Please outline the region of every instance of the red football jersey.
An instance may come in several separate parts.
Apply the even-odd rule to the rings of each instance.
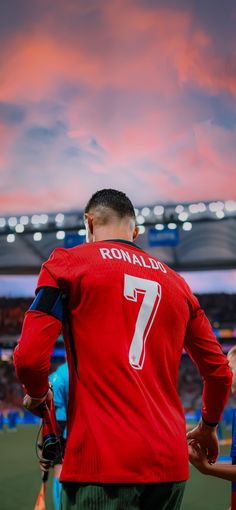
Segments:
[[[177,390],[178,370],[183,348],[187,350],[197,365],[204,379],[203,416],[209,422],[218,422],[230,391],[231,374],[227,361],[198,302],[183,279],[167,266],[129,242],[111,240],[87,244],[71,249],[56,249],[42,268],[37,287],[50,286],[63,289],[68,299],[67,311],[70,327],[64,325],[64,335],[69,366],[70,380],[67,429],[68,435],[61,480],[106,483],[140,483],[184,480],[188,479],[188,457],[185,418]],[[19,377],[30,395],[39,396],[47,392],[50,355],[61,328],[59,320],[40,311],[27,311],[20,342],[15,352],[15,363]],[[72,333],[74,349],[71,348],[68,331]]]

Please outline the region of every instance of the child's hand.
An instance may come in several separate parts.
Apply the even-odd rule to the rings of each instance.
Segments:
[[[201,473],[206,474],[208,473],[210,466],[206,453],[196,441],[191,441],[188,446],[189,450],[189,459],[190,461]]]

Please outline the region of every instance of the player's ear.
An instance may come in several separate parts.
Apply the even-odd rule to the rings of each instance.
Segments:
[[[88,228],[91,235],[93,235],[93,217],[89,215],[88,216],[87,220],[88,226]]]
[[[87,213],[86,213],[84,217],[84,220],[86,228],[86,242],[93,242],[93,217]]]
[[[139,234],[139,227],[137,226],[136,225],[133,231],[133,241],[135,241]]]

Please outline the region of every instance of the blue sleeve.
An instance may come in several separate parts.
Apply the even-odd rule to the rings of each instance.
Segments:
[[[63,364],[62,366],[58,368],[51,379],[52,385],[53,387],[54,401],[56,412],[56,417],[58,421],[67,421],[67,413],[68,391],[68,385],[69,381],[67,364]]]

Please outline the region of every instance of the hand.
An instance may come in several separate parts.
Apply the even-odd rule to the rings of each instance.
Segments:
[[[42,429],[40,429],[40,431],[37,443],[37,454],[39,462],[39,466],[41,471],[42,477],[42,479],[44,479],[44,475],[49,472],[50,469],[54,467],[54,462],[52,461],[46,460],[46,459],[42,457],[43,441],[42,433]],[[47,475],[45,480],[46,482],[47,477]]]
[[[51,469],[49,468],[53,468],[53,466],[54,466],[52,461],[48,461],[41,459],[40,461],[39,459],[39,464],[41,472],[44,473],[48,472]]]
[[[187,437],[188,441],[193,440],[200,445],[200,446],[206,453],[207,458],[209,464],[215,463],[216,460],[219,454],[219,444],[216,429],[216,427],[209,427],[201,420],[200,422],[194,429],[187,433]]]
[[[33,412],[40,404],[46,400],[48,401],[52,400],[53,396],[52,390],[50,388],[47,393],[44,397],[40,398],[34,398],[27,394],[25,396],[23,400],[23,405],[28,411]]]
[[[192,440],[189,444],[188,446],[189,452],[189,459],[192,465],[197,468],[200,472],[207,475],[210,467],[206,454],[200,446],[196,441]]]

